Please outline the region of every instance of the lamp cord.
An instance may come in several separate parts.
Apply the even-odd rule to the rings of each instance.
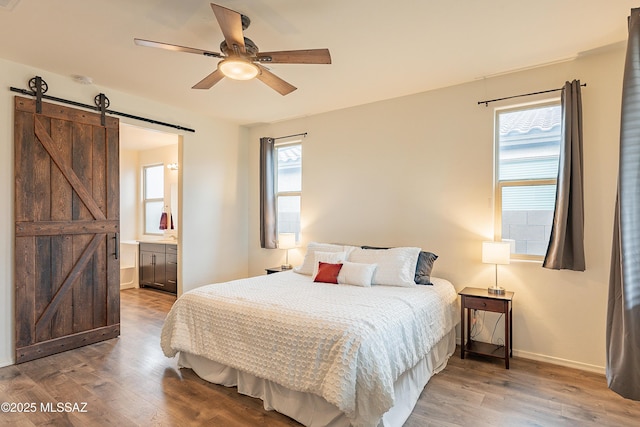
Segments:
[[[497,327],[500,320],[501,319],[503,318],[504,314],[505,313],[501,313],[497,320],[496,320],[493,331],[491,337],[490,342],[493,343],[494,343],[493,339],[496,332]],[[495,344],[501,347],[504,347],[504,341],[502,341],[499,337]],[[500,342],[501,340],[502,342],[502,343]]]

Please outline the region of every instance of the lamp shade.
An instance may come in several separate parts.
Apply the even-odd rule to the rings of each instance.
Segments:
[[[511,246],[510,242],[484,241],[486,242],[482,242],[482,262],[489,264],[510,264],[510,252]]]
[[[291,249],[296,247],[296,237],[295,233],[279,233],[278,236],[278,248],[283,249]]]

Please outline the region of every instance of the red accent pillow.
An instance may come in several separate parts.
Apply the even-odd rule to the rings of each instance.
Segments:
[[[334,264],[329,263],[319,262],[318,272],[314,279],[314,282],[322,282],[327,283],[338,284],[337,278],[343,264],[342,263]]]

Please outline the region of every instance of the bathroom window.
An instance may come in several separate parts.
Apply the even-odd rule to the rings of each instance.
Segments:
[[[160,224],[160,220],[164,205],[164,164],[145,166],[143,169],[143,196],[144,234],[161,235]]]

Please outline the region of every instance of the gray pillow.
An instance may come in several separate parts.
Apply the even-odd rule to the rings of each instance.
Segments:
[[[430,278],[431,273],[434,263],[438,257],[437,255],[430,252],[421,251],[419,255],[416,268],[415,279],[415,283],[421,285],[432,285]]]
[[[431,272],[434,264],[438,256],[433,253],[425,251],[420,251],[416,267],[415,275],[414,280],[416,284],[421,285],[432,285],[430,278]],[[365,246],[361,246],[362,249],[388,249],[390,248],[384,247]]]

